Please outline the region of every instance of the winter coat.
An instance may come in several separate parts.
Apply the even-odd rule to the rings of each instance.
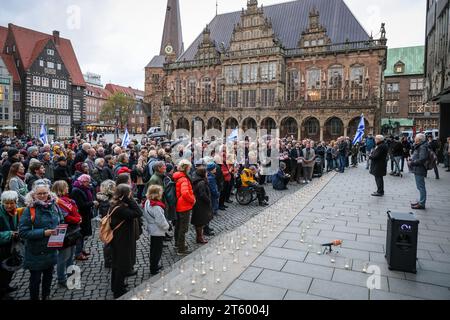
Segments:
[[[280,169],[276,174],[272,176],[272,184],[274,189],[277,190],[286,190],[287,188],[285,183],[286,177],[285,173]]]
[[[194,194],[197,201],[194,207],[191,220],[191,224],[195,226],[204,226],[208,224],[212,219],[213,215],[212,200],[210,189],[208,184],[207,179],[201,177],[195,174],[193,178]]]
[[[35,182],[38,180],[42,179],[44,179],[36,175],[30,175],[26,178],[25,182],[27,185],[28,190],[31,191],[34,183]]]
[[[107,215],[108,212],[110,208],[110,202],[112,198],[112,196],[109,196],[103,193],[100,193],[100,192],[96,194],[97,201],[99,202],[98,213],[101,218],[102,218]]]
[[[383,142],[383,143],[380,144],[376,146],[371,155],[370,154],[371,164],[370,173],[376,177],[381,177],[386,176],[387,172],[387,165],[388,149],[389,151],[387,144]]]
[[[29,207],[24,211],[21,217],[19,227],[19,236],[26,241],[25,246],[24,268],[35,271],[36,270],[45,270],[50,268],[57,264],[57,258],[58,252],[55,248],[47,248],[49,237],[45,237],[45,230],[52,230],[56,229],[58,225],[64,223],[64,218],[61,212],[53,200],[50,205],[46,207],[40,204],[32,204],[36,206],[36,213],[34,222],[31,221],[31,212]]]
[[[104,168],[98,167],[97,166],[92,170],[91,174],[94,184],[95,187],[99,188],[102,182],[106,180],[103,180],[103,172]]]
[[[427,177],[427,170],[425,166],[425,163],[429,156],[429,146],[427,142],[425,141],[418,145],[414,145],[413,148],[413,152],[411,162],[410,172],[414,173],[415,175]]]
[[[19,162],[19,161],[12,158],[9,158],[2,164],[1,169],[1,174],[3,178],[2,184],[2,188],[3,190],[5,185],[9,174],[10,169],[13,163]]]
[[[83,150],[79,150],[81,151],[77,152],[76,156],[72,164],[72,171],[75,172],[75,167],[77,163],[83,162],[87,159],[88,155],[88,153]]]
[[[171,176],[167,175],[166,175],[163,180],[164,188],[163,186],[164,192],[164,199],[166,206],[165,212],[166,218],[167,220],[172,221],[176,220],[176,204],[177,200],[176,193],[176,185]]]
[[[219,208],[219,204],[220,192],[217,185],[215,175],[210,172],[208,172],[207,178],[211,195],[211,199],[213,211],[216,212]]]
[[[153,167],[155,163],[159,161],[158,158],[150,158],[147,165],[148,165],[148,169],[151,177],[155,172],[154,173],[154,169]]]
[[[132,270],[136,262],[136,240],[138,236],[136,233],[136,225],[135,221],[140,218],[142,218],[143,213],[135,201],[128,199],[126,203],[122,203],[118,209],[112,214],[111,221],[111,228],[114,229],[123,221],[125,222],[114,232],[114,236],[111,242],[112,260],[112,268],[125,272]]]
[[[16,176],[16,177],[11,178],[9,182],[9,186],[8,186],[10,191],[16,191],[18,194],[18,199],[17,208],[21,208],[25,207],[25,196],[26,196],[28,192],[28,188],[25,182],[20,178]]]
[[[71,184],[71,180],[69,171],[67,166],[63,166],[57,165],[55,169],[54,170],[54,181],[66,181],[69,185]]]
[[[375,141],[373,137],[370,137],[366,139],[366,146],[367,152],[371,152],[374,149],[375,145]]]
[[[80,215],[82,216],[81,232],[85,237],[93,235],[91,221],[93,218],[93,213],[94,201],[88,201],[88,198],[84,190],[74,187],[71,193],[71,197],[76,203],[78,207]],[[90,191],[94,194],[92,190]]]
[[[304,148],[303,151],[303,156],[305,160],[303,161],[303,167],[313,168],[315,164],[314,158],[315,160],[315,152],[313,148],[310,148],[309,151],[309,156],[307,148]],[[306,161],[310,161],[309,163],[305,162]]]
[[[162,187],[164,187],[163,178],[164,180],[164,175],[159,174],[161,173],[156,173],[156,171],[152,176],[148,183],[148,187],[154,185],[158,185]]]
[[[114,180],[114,175],[113,171],[109,166],[105,165],[102,172],[102,179],[103,181],[108,180]]]
[[[18,230],[19,219],[17,215],[11,217],[6,211],[2,205],[0,205],[0,262],[10,257],[12,242],[13,241],[12,234]]]
[[[221,165],[217,164],[216,165],[216,172],[215,176],[217,184],[218,191],[221,192],[223,191],[225,179],[224,180],[224,176],[222,172],[222,168]]]
[[[391,145],[391,150],[392,156],[396,157],[400,157],[403,156],[403,147],[400,141],[393,141]]]
[[[54,164],[49,161],[47,162],[43,162],[43,165],[45,169],[45,178],[48,179],[53,182],[54,181]]]
[[[177,201],[176,212],[186,212],[192,210],[195,204],[196,200],[194,195],[191,181],[189,177],[185,173],[181,172],[176,172],[173,176],[174,181],[176,184],[176,191]]]
[[[228,165],[225,163],[221,165],[221,169],[223,177],[225,182],[231,182],[231,174]]]
[[[248,169],[244,169],[241,175],[242,186],[244,187],[248,187],[257,183],[254,177],[252,170]]]
[[[144,221],[146,225],[149,236],[163,237],[169,229],[170,227],[168,223],[164,214],[164,209],[161,207],[156,205],[154,206],[151,205],[150,201],[146,200],[145,207],[143,218],[144,216]]]

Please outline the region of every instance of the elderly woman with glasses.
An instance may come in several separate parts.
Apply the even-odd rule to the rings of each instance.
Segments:
[[[56,195],[50,192],[50,187],[47,181],[43,180],[38,180],[33,185],[33,189],[26,197],[26,202],[27,206],[20,220],[19,229],[19,236],[26,241],[24,268],[30,270],[30,296],[31,300],[39,300],[40,285],[42,281],[42,300],[48,300],[52,282],[54,267],[57,263],[57,259],[58,251],[48,247],[49,237],[56,232],[57,226],[64,223],[64,217],[56,204]]]
[[[17,209],[16,204],[18,200],[18,194],[14,191],[6,191],[1,194],[0,219],[0,262],[7,260],[11,255],[11,249],[14,242],[19,240],[18,227],[18,223],[19,219],[17,213]],[[17,288],[10,287],[10,283],[14,274],[14,273],[3,268],[0,263],[0,299],[2,299],[4,296],[17,290]]]

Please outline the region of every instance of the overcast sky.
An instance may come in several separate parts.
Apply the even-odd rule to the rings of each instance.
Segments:
[[[167,0],[48,0],[44,1],[24,0],[0,0],[0,25],[5,26],[10,23],[52,34],[52,30],[59,30],[62,37],[71,39],[83,72],[88,71],[101,74],[103,84],[110,82],[140,89],[144,89],[144,68],[154,55],[159,54]],[[368,33],[372,32],[376,35],[379,31],[381,22],[385,22],[389,47],[397,47],[423,45],[425,37],[426,0],[344,0]],[[216,0],[180,0],[184,42],[186,49],[200,33],[206,24],[214,17],[216,9]],[[219,13],[238,11],[246,5],[247,0],[219,0]],[[282,0],[259,0],[260,4],[268,5],[286,2]]]

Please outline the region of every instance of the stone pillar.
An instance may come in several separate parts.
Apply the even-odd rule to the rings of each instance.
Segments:
[[[344,128],[344,137],[347,137],[348,133],[348,128],[346,125]]]
[[[320,142],[324,140],[324,126],[321,126],[320,129]]]

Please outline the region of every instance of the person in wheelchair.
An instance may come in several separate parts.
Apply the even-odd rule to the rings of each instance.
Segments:
[[[260,207],[261,206],[267,206],[269,198],[266,194],[264,187],[258,184],[255,179],[255,175],[257,174],[257,168],[254,166],[250,166],[249,168],[245,168],[242,173],[241,175],[242,187],[247,188],[251,188],[255,190],[256,191]]]

